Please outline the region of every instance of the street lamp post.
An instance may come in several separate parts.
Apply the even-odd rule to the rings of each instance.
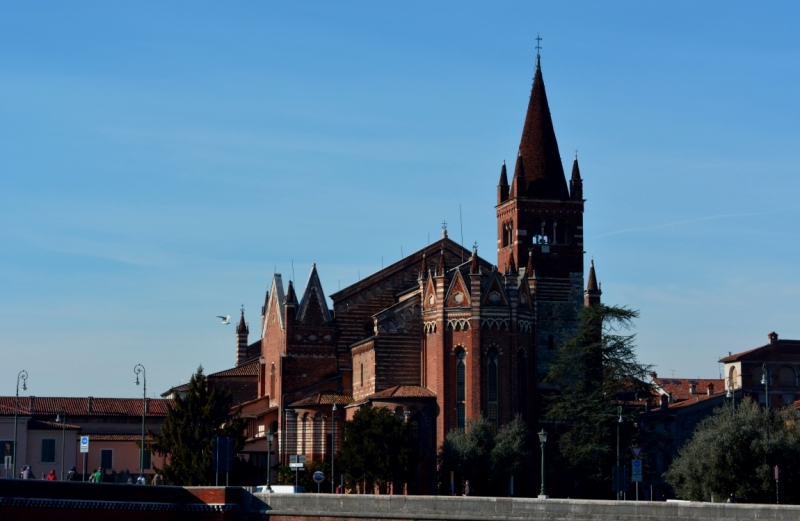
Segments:
[[[267,491],[272,493],[271,484],[271,450],[274,434],[271,427],[267,434],[268,447],[267,464],[268,473],[267,476]]]
[[[547,438],[548,433],[543,429],[538,433],[541,447],[541,485],[540,492],[538,498],[541,499],[548,499],[548,496],[546,495],[545,480],[545,445]]]
[[[617,432],[616,463],[616,467],[615,471],[617,484],[618,486],[617,497],[618,501],[622,496],[622,479],[620,468],[620,425],[623,421],[622,414],[622,406],[618,406],[618,413]]]
[[[146,372],[144,366],[141,364],[137,364],[134,369],[136,376],[135,384],[139,386],[139,374],[142,374],[143,380],[143,392],[142,415],[141,447],[140,452],[140,477],[143,477],[144,473],[144,464],[145,436],[145,425],[146,403]]]
[[[65,457],[65,433],[66,417],[66,413],[62,411],[57,416],[56,423],[62,423],[62,446],[61,459],[62,463],[61,468],[61,473],[60,480],[64,482]]]
[[[335,493],[334,464],[335,460],[335,443],[336,438],[335,423],[335,416],[337,409],[336,400],[336,396],[337,395],[333,394],[332,421],[332,432],[331,455],[331,481],[332,493]]]
[[[769,371],[765,362],[762,366],[762,379],[761,383],[765,386],[765,432],[768,440],[769,434],[769,414],[770,410],[769,397]]]
[[[13,455],[13,461],[12,465],[13,474],[16,478],[17,468],[17,461],[16,457],[17,451],[17,429],[18,421],[19,399],[19,384],[22,379],[22,391],[27,391],[26,382],[29,374],[23,369],[18,375],[16,389],[16,394],[14,416],[14,432]]]

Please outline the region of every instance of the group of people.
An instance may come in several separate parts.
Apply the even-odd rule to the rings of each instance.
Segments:
[[[90,474],[88,481],[94,483],[101,483],[107,481],[106,469],[98,468],[94,473]],[[131,484],[143,485],[147,484],[146,477],[142,474],[135,478],[126,468],[124,474],[128,475],[126,483]],[[29,465],[24,465],[21,469],[19,476],[20,479],[37,479]],[[71,466],[66,479],[68,481],[81,481],[82,476],[77,473],[75,466]],[[151,480],[151,485],[167,485],[164,477],[161,473],[156,473]],[[55,470],[51,470],[46,476],[43,473],[41,478],[49,481],[54,481],[58,480]],[[111,481],[117,483],[116,476]],[[117,474],[112,469],[112,475]]]

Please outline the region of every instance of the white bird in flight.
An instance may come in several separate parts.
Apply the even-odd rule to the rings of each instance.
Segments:
[[[229,315],[227,316],[216,316],[221,319],[222,319],[222,321],[221,323],[225,325],[230,324],[230,317]]]

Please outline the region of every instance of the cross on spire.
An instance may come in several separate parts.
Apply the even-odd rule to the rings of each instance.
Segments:
[[[537,49],[537,58],[538,58],[540,54],[539,52],[542,48],[540,44],[540,43],[542,39],[537,32],[537,37],[534,39],[537,40],[537,44],[535,48]]]
[[[447,223],[445,219],[442,223],[442,230],[447,230]]]

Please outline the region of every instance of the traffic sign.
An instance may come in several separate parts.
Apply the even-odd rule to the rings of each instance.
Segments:
[[[323,482],[325,478],[324,473],[320,471],[316,471],[313,475],[313,481],[319,484]]]
[[[307,456],[305,455],[290,455],[290,464],[292,463],[296,463],[305,464],[307,461]]]
[[[289,465],[291,469],[296,469],[303,470],[304,468],[304,463],[290,463],[290,465]]]
[[[638,459],[632,460],[632,481],[637,482],[642,482],[642,461]]]
[[[638,446],[631,446],[630,449],[632,452],[634,456],[634,458],[639,459],[640,455],[642,451],[642,447]]]
[[[81,436],[80,441],[80,453],[88,453],[89,451],[89,437],[87,436]]]

